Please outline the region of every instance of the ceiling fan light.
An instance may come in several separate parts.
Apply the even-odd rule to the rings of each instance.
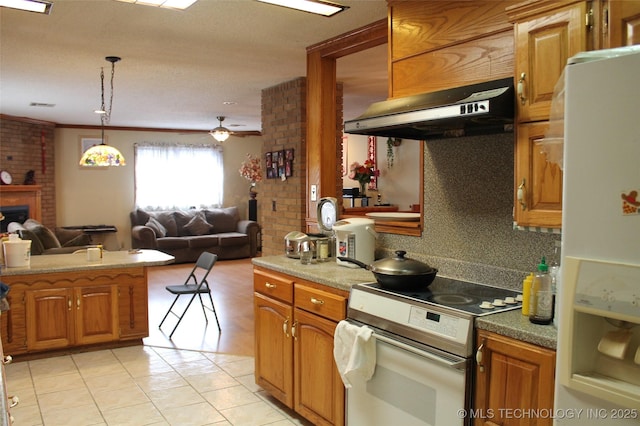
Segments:
[[[46,1],[34,0],[0,0],[0,7],[5,7],[17,9],[27,11],[41,13],[46,14],[50,14],[52,6],[52,3]]]
[[[92,167],[124,166],[126,165],[124,157],[119,150],[114,147],[101,143],[103,144],[95,145],[85,151],[81,158],[79,163],[81,166]]]
[[[349,7],[325,1],[317,0],[257,0],[261,2],[267,3],[316,14],[321,15],[326,17],[330,17],[348,8]]]
[[[221,126],[214,129],[210,132],[211,136],[219,142],[223,142],[227,140],[229,138],[230,134],[229,130]]]

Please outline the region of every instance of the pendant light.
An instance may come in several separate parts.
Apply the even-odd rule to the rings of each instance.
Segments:
[[[223,142],[228,139],[230,135],[230,131],[226,128],[222,126],[222,121],[224,121],[225,117],[223,116],[218,116],[217,118],[219,121],[219,126],[215,128],[210,132],[211,136],[219,142]]]
[[[101,80],[101,109],[94,111],[101,115],[101,144],[93,146],[84,152],[80,161],[80,166],[94,167],[123,166],[126,164],[123,155],[114,147],[110,146],[105,143],[105,124],[109,122],[111,115],[113,99],[113,93],[115,69],[115,63],[121,60],[121,57],[111,56],[104,58],[111,63],[110,96],[108,109],[106,108],[105,101],[104,78],[104,68],[101,68],[100,78]]]

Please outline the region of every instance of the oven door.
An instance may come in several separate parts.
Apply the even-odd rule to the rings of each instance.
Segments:
[[[352,379],[352,388],[347,389],[347,401],[346,406],[348,426],[386,426],[391,425],[416,426],[449,426],[470,424],[466,418],[471,400],[470,360],[437,350],[384,332],[376,329],[376,363],[374,375],[369,381]]]

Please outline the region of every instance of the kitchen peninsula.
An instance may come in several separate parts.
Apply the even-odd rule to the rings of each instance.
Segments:
[[[86,253],[32,256],[28,267],[3,268],[1,280],[11,287],[7,299],[11,307],[0,319],[2,342],[5,353],[15,355],[96,344],[138,340],[148,336],[148,308],[147,267],[169,264],[174,261],[174,257],[155,250],[140,250],[132,253],[125,251],[104,251],[102,259],[88,262]]]

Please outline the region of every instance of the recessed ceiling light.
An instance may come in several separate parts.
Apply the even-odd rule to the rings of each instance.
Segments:
[[[164,8],[183,10],[187,8],[197,1],[195,0],[117,0],[119,1],[129,3],[145,5],[150,6],[154,6]]]
[[[46,1],[36,0],[0,0],[0,7],[4,7],[17,9],[27,11],[41,13],[46,14],[50,14],[52,6],[52,3]]]
[[[349,7],[329,2],[318,0],[256,0],[258,1],[298,10],[312,13],[328,17],[332,16],[348,8]]]

